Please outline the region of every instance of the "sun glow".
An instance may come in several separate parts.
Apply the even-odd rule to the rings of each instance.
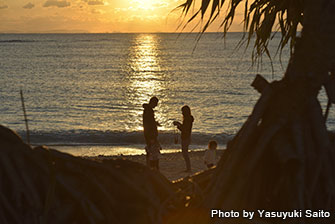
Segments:
[[[139,8],[146,10],[153,10],[155,8],[156,2],[157,1],[151,0],[136,0],[134,1]]]

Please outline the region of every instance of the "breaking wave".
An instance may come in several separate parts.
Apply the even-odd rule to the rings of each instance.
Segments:
[[[144,139],[142,131],[127,132],[113,131],[85,130],[73,130],[71,131],[38,132],[34,131],[30,133],[30,139],[32,144],[39,145],[43,144],[48,145],[123,145],[140,144],[144,144]],[[207,145],[209,140],[216,140],[220,144],[225,144],[234,136],[224,133],[217,134],[213,134],[201,133],[196,132],[192,134],[192,144],[199,145]],[[180,135],[170,132],[159,132],[159,140],[161,144],[166,145],[170,145],[175,144],[175,139],[177,135],[180,144]],[[26,141],[26,136],[25,132],[21,132],[17,133]]]

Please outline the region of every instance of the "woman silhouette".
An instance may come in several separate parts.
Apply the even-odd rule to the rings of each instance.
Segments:
[[[191,165],[188,153],[188,149],[191,141],[191,135],[194,118],[193,117],[191,114],[191,111],[189,106],[185,105],[186,106],[183,106],[181,110],[182,110],[183,118],[183,123],[177,122],[179,121],[174,121],[173,124],[177,126],[177,127],[181,132],[181,142],[182,154],[186,164],[186,172],[190,172],[191,170]]]

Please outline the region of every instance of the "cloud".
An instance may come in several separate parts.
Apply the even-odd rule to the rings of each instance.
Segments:
[[[22,7],[25,9],[31,9],[35,7],[35,5],[30,2]]]
[[[47,0],[43,5],[43,7],[51,7],[53,6],[61,8],[70,6],[71,4],[72,3],[68,2],[65,0],[57,1],[59,0]]]
[[[101,10],[93,9],[91,11],[92,14],[102,14],[102,11]]]
[[[159,3],[155,3],[154,2],[153,7],[158,8],[162,8],[170,6],[169,5],[169,3],[165,2],[161,2]]]
[[[7,9],[9,7],[6,5],[0,5],[0,9]]]
[[[91,0],[87,2],[89,6],[90,5],[104,5],[104,1],[98,0]]]

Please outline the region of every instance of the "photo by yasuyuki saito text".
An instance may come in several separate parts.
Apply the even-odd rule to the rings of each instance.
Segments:
[[[253,219],[270,219],[272,218],[285,220],[294,219],[309,219],[307,218],[316,219],[330,219],[335,218],[335,212],[328,211],[324,210],[308,210],[310,209],[302,210],[280,211],[273,211],[260,209],[252,211],[245,210],[239,211],[232,210],[228,210],[212,209],[210,212],[210,217],[218,219],[240,219],[240,218],[252,220]]]

